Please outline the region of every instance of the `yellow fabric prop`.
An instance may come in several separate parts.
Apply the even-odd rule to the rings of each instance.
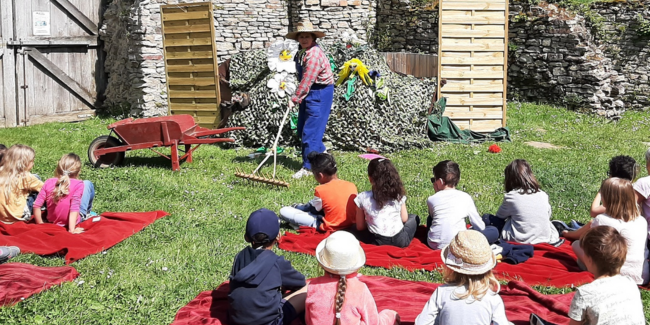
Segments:
[[[357,74],[365,85],[369,85],[373,83],[373,80],[368,76],[369,70],[360,60],[356,58],[346,62],[341,69],[339,73],[339,77],[335,86],[339,86],[341,84],[353,74]]]

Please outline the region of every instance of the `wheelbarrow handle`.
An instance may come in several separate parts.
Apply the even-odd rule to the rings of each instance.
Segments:
[[[243,127],[232,127],[228,128],[225,128],[213,130],[205,129],[200,129],[192,133],[191,136],[198,137],[220,134],[232,131],[240,130],[244,130],[247,128]]]

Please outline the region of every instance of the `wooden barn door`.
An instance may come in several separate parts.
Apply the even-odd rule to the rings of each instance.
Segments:
[[[85,119],[93,115],[97,99],[97,89],[103,86],[103,63],[98,52],[98,26],[101,8],[100,0],[0,0],[0,10],[2,17],[2,45],[4,50],[2,76],[4,126],[9,127],[42,123],[52,121],[72,121]]]
[[[447,108],[445,112],[460,128],[481,132],[489,132],[506,125],[507,54],[508,18],[508,0],[441,0],[439,8],[439,66],[440,78],[447,79],[447,85],[439,89],[439,97],[447,97]]]

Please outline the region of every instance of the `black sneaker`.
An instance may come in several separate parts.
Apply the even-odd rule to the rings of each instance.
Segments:
[[[570,228],[565,222],[558,220],[553,220],[551,221],[553,225],[558,232],[559,235],[562,236],[563,231],[569,231],[570,229]]]

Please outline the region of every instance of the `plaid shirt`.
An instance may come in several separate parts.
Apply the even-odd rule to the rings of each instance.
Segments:
[[[319,46],[315,45],[305,51],[301,50],[298,55],[297,61],[302,65],[303,69],[302,77],[295,93],[290,100],[297,104],[301,103],[308,94],[313,84],[329,85],[334,83],[334,78],[329,60],[324,51]]]

